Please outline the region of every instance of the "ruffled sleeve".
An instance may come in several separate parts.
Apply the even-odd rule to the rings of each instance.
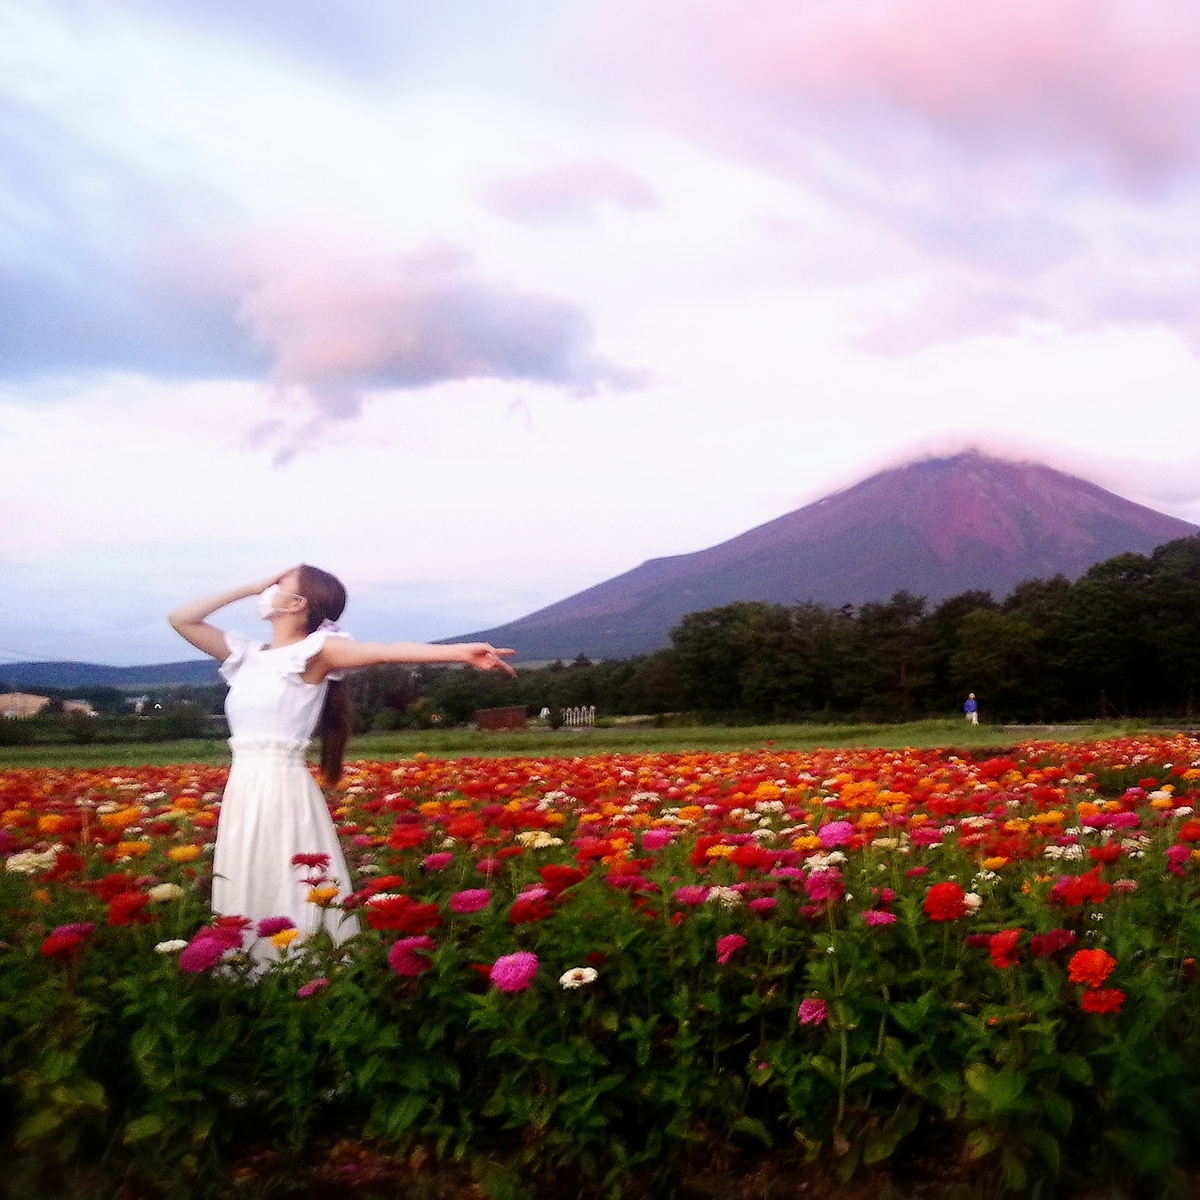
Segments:
[[[227,683],[232,684],[234,677],[249,653],[257,645],[243,635],[235,632],[224,632],[224,639],[230,652],[228,657],[222,661],[218,669],[219,673]]]
[[[302,678],[310,660],[323,648],[327,639],[333,637],[352,640],[349,634],[341,631],[328,629],[315,631],[299,642],[281,649],[277,652],[280,669],[282,674],[299,682],[304,682]],[[332,682],[344,679],[345,672],[331,672],[325,677]]]

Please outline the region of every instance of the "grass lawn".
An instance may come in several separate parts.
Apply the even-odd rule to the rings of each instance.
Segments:
[[[351,740],[346,758],[389,760],[404,758],[420,752],[442,758],[522,755],[567,757],[609,752],[632,753],[666,753],[693,750],[761,750],[768,741],[781,750],[856,746],[885,748],[916,747],[1004,748],[1033,736],[1056,740],[1081,740],[1134,731],[1123,726],[1064,726],[1057,730],[1013,729],[984,725],[973,727],[956,718],[887,725],[844,724],[840,725],[793,724],[738,727],[700,726],[685,728],[598,728],[591,731],[535,728],[524,731],[488,733],[465,729],[366,734]],[[110,767],[198,762],[218,765],[229,761],[228,747],[220,740],[187,740],[161,743],[94,744],[85,746],[46,746],[0,747],[0,769],[20,767]]]

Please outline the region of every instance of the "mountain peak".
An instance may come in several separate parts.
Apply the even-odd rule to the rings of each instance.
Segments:
[[[1147,553],[1162,543],[1199,532],[1196,526],[1124,499],[1092,483],[1035,462],[1012,462],[969,451],[950,456],[922,459],[884,471],[712,547],[690,554],[656,559],[507,625],[464,636],[512,646],[525,658],[622,657],[667,646],[669,630],[686,613],[746,599],[790,604],[811,599],[835,606],[885,600],[900,589],[938,601],[967,590],[988,590],[1000,598],[1023,580],[1062,574],[1075,579],[1095,563],[1127,551]]]

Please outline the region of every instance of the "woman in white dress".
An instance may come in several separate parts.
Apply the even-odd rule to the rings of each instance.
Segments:
[[[286,915],[306,937],[323,925],[338,943],[358,932],[357,919],[306,901],[313,875],[323,876],[344,895],[353,888],[324,797],[306,766],[305,750],[315,731],[322,739],[321,769],[327,785],[334,786],[341,775],[343,751],[351,729],[351,715],[341,679],[347,670],[383,663],[461,663],[515,673],[503,659],[514,652],[484,644],[355,643],[334,624],[344,609],[347,592],[334,575],[303,564],[264,580],[180,606],[168,616],[172,627],[197,648],[222,661],[220,672],[230,686],[226,702],[233,762],[222,802],[214,854],[212,908],[218,914],[260,919]],[[270,645],[217,629],[205,619],[220,607],[256,595],[260,616],[272,624]],[[269,941],[255,944],[256,957],[274,957]],[[294,864],[295,856],[317,856],[315,865]]]

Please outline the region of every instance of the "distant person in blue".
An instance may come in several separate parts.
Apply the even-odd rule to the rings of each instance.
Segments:
[[[963,708],[966,721],[973,725],[978,725],[978,707],[976,698],[974,693],[970,693],[964,704]]]

